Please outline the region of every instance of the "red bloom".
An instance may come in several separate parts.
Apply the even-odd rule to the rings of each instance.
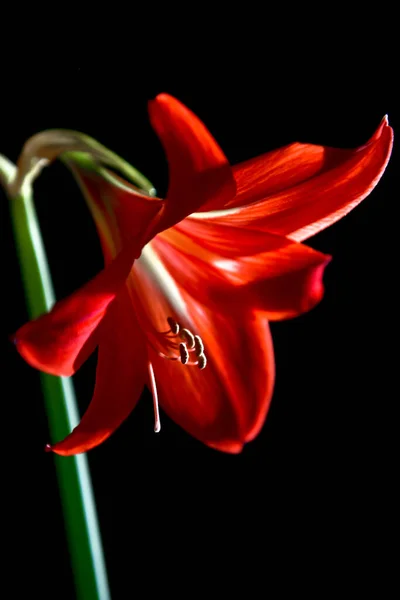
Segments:
[[[51,312],[21,327],[14,337],[20,354],[33,366],[55,375],[72,375],[99,344],[99,354],[94,398],[78,426],[66,439],[50,447],[56,454],[67,455],[86,451],[108,438],[135,406],[145,383],[152,389],[157,414],[157,398],[168,415],[199,440],[219,450],[236,453],[259,432],[268,410],[274,383],[274,356],[268,321],[291,318],[313,307],[323,297],[322,273],[330,258],[299,243],[331,224],[355,207],[375,187],[388,162],[392,145],[392,131],[385,118],[369,142],[353,151],[296,143],[232,167],[202,122],[177,100],[163,93],[149,104],[150,119],[165,148],[171,173],[166,201],[148,196],[93,161],[85,166],[71,155],[68,161],[88,201],[99,232],[106,263],[105,269],[85,286],[56,305]]]

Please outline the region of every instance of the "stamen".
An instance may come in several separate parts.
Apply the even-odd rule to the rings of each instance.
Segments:
[[[185,343],[181,343],[180,342],[179,347],[180,358],[183,365],[187,364],[189,360],[189,353]]]
[[[188,348],[191,349],[195,348],[195,337],[188,329],[184,328],[180,330],[180,334],[181,339],[185,341],[187,345]]]
[[[194,338],[194,344],[196,355],[199,356],[203,354],[204,352],[204,345],[202,340],[199,335],[195,335]]]
[[[174,335],[177,335],[180,331],[180,326],[172,317],[168,317],[167,320],[168,323],[170,327],[171,331]]]
[[[207,363],[207,360],[205,355],[204,354],[200,354],[198,357],[197,365],[200,370],[202,370],[206,367]]]
[[[205,368],[207,361],[204,352],[204,345],[200,335],[194,335],[189,329],[185,328],[172,317],[167,317],[169,328],[167,331],[147,331],[149,344],[160,357],[172,361],[180,361],[182,365],[193,366],[197,366],[201,370]],[[158,431],[159,424],[157,398],[157,393],[154,380],[150,377],[150,381],[154,387],[152,387],[155,406],[155,411],[156,421],[155,430]],[[179,342],[176,336],[185,341]],[[195,361],[193,354],[197,355]]]
[[[158,397],[156,383],[152,364],[149,360],[148,364],[148,368],[150,383],[151,390],[153,399],[154,417],[154,430],[157,434],[160,431],[161,427],[159,412]]]

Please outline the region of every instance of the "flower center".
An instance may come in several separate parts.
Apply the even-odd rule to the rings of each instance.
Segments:
[[[127,287],[139,325],[146,339],[147,345],[161,358],[178,363],[184,366],[196,367],[201,371],[208,365],[202,338],[190,329],[190,317],[184,325],[180,320],[180,314],[186,322],[185,315],[190,314],[189,308],[186,304],[179,288],[149,243],[143,249],[140,257],[136,260],[130,276],[127,281]],[[157,433],[160,429],[157,387],[150,354],[148,360],[148,368],[149,382],[153,398],[155,421],[154,429]]]
[[[169,328],[163,331],[160,331],[150,317],[137,294],[132,282],[128,280],[128,288],[135,310],[138,321],[141,328],[146,337],[147,344],[152,348],[157,355],[167,360],[179,362],[183,365],[188,366],[197,366],[199,370],[203,370],[207,365],[207,360],[204,349],[204,344],[201,337],[194,333],[170,316],[166,320]],[[158,400],[158,395],[156,381],[152,363],[148,359],[148,368],[149,382],[153,400],[154,416],[154,431],[159,432],[161,428]]]
[[[154,347],[151,341],[151,335],[147,340],[159,356],[168,360],[179,361],[184,365],[193,366],[197,366],[201,371],[207,366],[207,359],[205,354],[203,341],[199,335],[194,335],[190,330],[182,327],[173,317],[168,317],[167,321],[170,328],[164,332],[157,332],[158,335],[165,336],[168,342],[168,355]],[[155,419],[154,430],[156,433],[160,431],[161,427],[159,412],[158,397],[156,382],[153,367],[149,360],[148,365],[149,378],[153,401],[154,415]]]
[[[155,326],[132,288],[128,286],[135,310],[138,321],[149,345],[159,356],[168,360],[176,361],[180,361],[182,365],[193,366],[197,366],[201,371],[207,366],[207,359],[204,350],[204,345],[201,337],[183,326],[171,316],[167,318],[168,329],[164,331],[159,331]]]

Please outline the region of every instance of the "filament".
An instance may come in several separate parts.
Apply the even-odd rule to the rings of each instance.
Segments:
[[[151,362],[149,360],[148,365],[148,369],[150,384],[152,395],[153,400],[154,418],[154,430],[157,434],[160,430],[161,426],[159,411],[158,396],[156,384],[153,367]]]

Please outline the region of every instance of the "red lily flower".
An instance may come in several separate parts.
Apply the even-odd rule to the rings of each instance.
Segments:
[[[151,388],[155,404],[156,426],[159,430],[158,400],[167,414],[193,436],[214,448],[235,453],[257,435],[266,417],[274,385],[274,356],[268,321],[294,317],[313,307],[323,296],[322,276],[329,257],[299,243],[342,217],[370,193],[382,175],[392,150],[392,131],[385,118],[371,139],[364,146],[350,151],[296,143],[232,167],[213,138],[195,115],[170,95],[162,94],[149,104],[150,120],[165,149],[169,165],[170,180],[166,201],[148,196],[93,160],[85,163],[72,153],[65,158],[77,178],[97,224],[106,264],[105,269],[86,285],[56,305],[51,312],[21,327],[15,335],[16,348],[32,366],[56,375],[72,375],[99,344],[98,363],[94,396],[80,423],[68,437],[48,448],[61,455],[71,455],[89,450],[109,437],[134,408],[145,384]],[[55,136],[76,134],[55,131]],[[53,154],[42,152],[41,156],[53,158]],[[81,149],[74,143],[68,149]]]

